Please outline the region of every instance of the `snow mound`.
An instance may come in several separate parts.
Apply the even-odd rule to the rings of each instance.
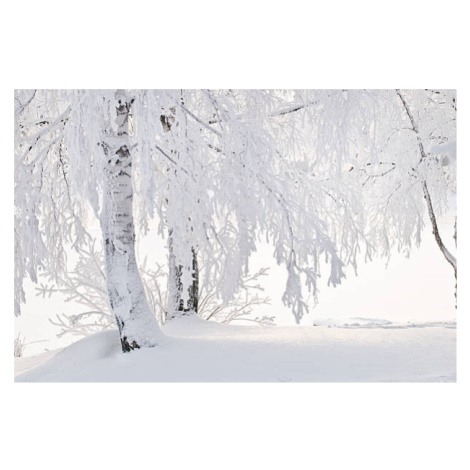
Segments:
[[[334,319],[330,318],[324,319],[317,319],[313,322],[315,326],[326,326],[349,327],[371,327],[378,326],[389,325],[393,323],[385,319],[366,318],[360,317],[353,317],[342,320]]]
[[[456,329],[456,321],[444,322],[418,322],[410,321],[406,323],[397,323],[389,321],[385,319],[366,318],[360,317],[352,317],[342,320],[329,318],[325,319],[316,319],[313,323],[314,326],[323,326],[343,328],[374,328],[397,329],[418,328],[439,327]]]
[[[16,377],[17,382],[419,382],[456,380],[456,330],[445,324],[436,324],[398,328],[390,328],[387,323],[364,321],[365,328],[348,327],[344,328],[309,327],[235,326],[207,322],[198,318],[182,318],[171,321],[164,329],[165,337],[157,347],[137,350],[127,354],[121,353],[117,330],[106,331],[81,340],[57,353],[45,363]]]

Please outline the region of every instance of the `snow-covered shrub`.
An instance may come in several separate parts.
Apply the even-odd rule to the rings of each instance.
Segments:
[[[25,341],[25,337],[21,338],[20,333],[19,333],[14,342],[14,356],[15,358],[22,357],[26,346]]]
[[[41,275],[47,281],[36,288],[37,296],[48,297],[56,293],[60,293],[65,296],[65,302],[74,302],[84,307],[84,311],[77,314],[58,314],[54,320],[50,320],[52,324],[60,328],[59,337],[68,334],[85,336],[116,327],[116,322],[110,308],[106,289],[106,281],[104,271],[104,255],[100,245],[96,240],[89,237],[88,241],[78,252],[79,257],[72,271],[60,275],[55,280],[55,284],[47,283],[51,279],[45,272]],[[224,305],[217,296],[215,289],[208,291],[202,286],[200,291],[199,316],[204,319],[224,323],[228,323],[241,320],[252,321],[263,324],[273,324],[273,317],[252,317],[252,306],[269,303],[270,299],[259,295],[263,290],[258,280],[269,273],[267,268],[262,268],[257,272],[243,277],[242,286],[237,295],[229,302]],[[148,302],[160,325],[165,322],[166,316],[168,273],[164,265],[156,263],[150,268],[145,257],[140,270]]]

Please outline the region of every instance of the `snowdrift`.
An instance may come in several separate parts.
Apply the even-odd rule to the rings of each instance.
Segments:
[[[304,327],[231,326],[207,322],[198,318],[183,318],[174,320],[164,327],[165,339],[157,347],[137,350],[128,354],[122,354],[117,331],[106,331],[81,340],[56,353],[41,356],[47,361],[40,365],[40,358],[21,358],[16,362],[17,382],[452,382],[456,381],[456,323],[439,323],[398,325],[379,321],[358,321],[339,327],[328,325]],[[29,364],[34,368],[22,374]]]

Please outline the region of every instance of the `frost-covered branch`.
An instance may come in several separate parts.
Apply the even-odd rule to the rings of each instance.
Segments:
[[[16,101],[15,111],[15,115],[17,116],[21,114],[25,109],[32,101],[35,98],[37,90],[33,90],[31,96],[26,99],[24,103],[23,104],[15,93],[14,97]]]
[[[429,218],[431,222],[433,234],[437,244],[446,259],[453,268],[455,277],[457,281],[457,260],[449,251],[443,242],[442,238],[441,238],[433,205],[429,191],[426,179],[423,179],[421,183],[423,192],[427,207]],[[422,139],[419,130],[418,125],[414,118],[409,106],[406,100],[400,90],[396,90],[397,95],[399,98],[410,121],[414,133],[415,133],[419,149],[420,157],[420,164],[424,162],[428,157],[427,153],[425,152]]]
[[[58,338],[65,335],[86,336],[109,329],[116,328],[116,321],[109,304],[104,273],[104,254],[102,250],[94,239],[89,238],[87,244],[79,250],[79,258],[72,271],[68,272],[56,279],[56,284],[42,284],[36,288],[36,295],[49,298],[53,295],[63,295],[66,303],[75,303],[87,309],[77,314],[56,314],[55,318],[48,321],[59,329]],[[269,303],[270,299],[266,297],[261,297],[256,293],[263,290],[259,282],[261,278],[268,275],[268,268],[262,268],[258,272],[249,274],[243,278],[241,288],[233,300],[224,305],[218,298],[216,288],[209,291],[201,288],[200,295],[199,316],[204,319],[225,323],[242,319],[250,319],[254,321],[258,318],[260,323],[272,323],[268,317],[264,318],[253,317],[253,307]],[[167,316],[167,293],[168,271],[164,265],[158,263],[149,268],[146,257],[140,269],[148,301],[152,310],[160,324],[163,325]],[[44,272],[41,277],[48,280],[48,273]]]

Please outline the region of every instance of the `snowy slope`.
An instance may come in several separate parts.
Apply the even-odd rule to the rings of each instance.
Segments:
[[[15,371],[15,376],[22,374],[39,366],[46,362],[50,359],[56,354],[61,351],[58,348],[57,350],[47,351],[35,355],[15,358],[15,365],[14,363]]]
[[[221,325],[192,317],[173,321],[164,328],[166,335],[163,343],[155,348],[138,350],[128,354],[121,354],[117,331],[107,331],[84,339],[60,351],[44,364],[16,377],[17,382],[319,382],[452,382],[456,380],[456,323],[405,324],[399,325],[387,322],[359,320],[340,327],[323,326],[307,327],[262,327]]]

